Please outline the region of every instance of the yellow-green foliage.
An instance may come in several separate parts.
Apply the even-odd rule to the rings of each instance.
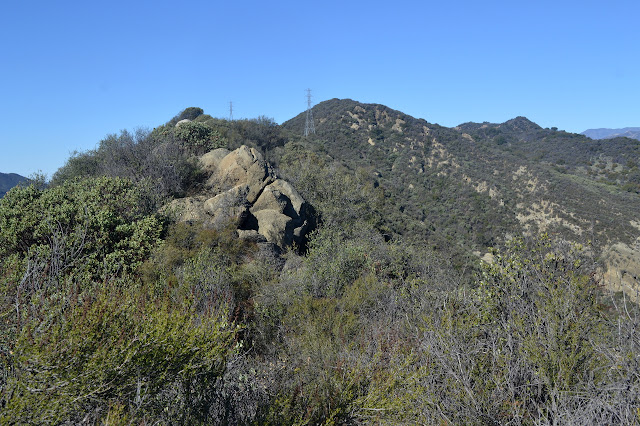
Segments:
[[[12,352],[11,365],[16,374],[7,382],[7,401],[1,419],[2,423],[17,423],[58,424],[66,421],[79,422],[86,416],[94,421],[113,415],[114,407],[133,419],[152,418],[156,419],[196,421],[207,412],[213,384],[224,371],[227,356],[233,351],[236,328],[227,322],[226,313],[215,310],[197,310],[190,290],[184,289],[185,296],[179,302],[168,292],[159,296],[148,288],[124,281],[111,283],[92,294],[86,293],[57,304],[37,304],[35,315],[23,324]]]
[[[581,246],[566,243],[560,246],[553,247],[548,237],[544,234],[534,246],[526,247],[521,239],[511,241],[505,254],[498,255],[494,264],[488,267],[482,286],[483,315],[499,327],[505,327],[504,333],[514,333],[521,342],[523,351],[545,388],[560,391],[571,389],[588,375],[594,375],[599,364],[595,349],[600,342],[603,331],[603,316],[597,298],[597,283],[588,269],[594,265],[585,264],[586,259]]]
[[[357,236],[345,238],[344,233],[324,229],[317,233],[302,267],[291,271],[284,278],[286,289],[264,287],[256,303],[258,312],[270,318],[279,317],[279,328],[284,335],[275,374],[278,385],[275,396],[262,419],[263,423],[304,424],[345,424],[359,419],[363,421],[389,417],[390,412],[400,416],[400,405],[389,396],[391,389],[401,389],[403,357],[409,354],[408,348],[403,341],[400,322],[404,318],[400,290],[404,285],[417,280],[419,273],[410,265],[401,261],[408,253],[396,246],[387,244],[369,228],[361,227]]]
[[[412,255],[389,243],[369,241],[365,233],[343,242],[337,234],[322,230],[310,246],[306,265],[289,278],[289,291],[280,308],[281,326],[285,333],[276,372],[277,392],[262,421],[273,424],[278,418],[289,424],[331,424],[351,422],[473,424],[505,423],[527,424],[551,422],[558,418],[587,419],[630,419],[615,410],[575,411],[583,401],[577,394],[612,400],[620,396],[604,391],[609,359],[602,351],[610,331],[597,298],[598,286],[590,272],[592,267],[580,246],[552,242],[545,236],[530,242],[515,238],[503,252],[496,252],[495,263],[485,266],[484,273],[473,287],[459,287],[448,277],[432,273],[436,265],[415,265],[416,252]],[[624,366],[626,378],[634,370]],[[341,290],[317,292],[318,288]]]

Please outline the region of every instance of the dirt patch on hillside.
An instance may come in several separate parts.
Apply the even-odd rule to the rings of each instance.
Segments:
[[[639,301],[640,289],[640,240],[633,247],[623,243],[616,243],[606,249],[603,253],[603,257],[605,264],[605,272],[603,278],[605,286],[612,291],[623,291],[634,301]]]

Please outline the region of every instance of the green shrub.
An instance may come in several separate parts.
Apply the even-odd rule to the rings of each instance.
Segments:
[[[217,130],[212,128],[205,124],[198,122],[187,122],[181,124],[175,128],[175,138],[183,143],[186,148],[199,155],[203,154],[217,148],[226,146],[226,143],[224,139]]]
[[[48,311],[38,306],[49,304],[67,306],[73,296],[92,290],[100,284],[131,273],[146,259],[158,241],[163,227],[161,219],[151,214],[142,191],[128,180],[120,179],[101,178],[97,179],[76,179],[50,189],[40,189],[33,186],[12,189],[0,202],[0,318],[0,352],[7,353],[15,347],[17,337],[30,322],[35,327],[42,319],[39,315]],[[6,376],[13,368],[10,364],[0,365],[0,390]]]
[[[94,178],[90,179],[76,179],[52,188],[41,190],[33,186],[13,189],[0,203],[0,264],[6,265],[17,262],[21,265],[19,274],[34,272],[38,262],[48,262],[47,275],[54,280],[60,275],[81,273],[92,279],[134,270],[148,255],[159,239],[162,228],[162,221],[152,213],[152,204],[142,189],[126,179],[112,178]]]
[[[189,107],[184,110],[175,118],[176,122],[184,119],[193,120],[205,113],[204,112],[203,109],[198,107]]]
[[[169,293],[159,296],[132,282],[116,281],[95,291],[81,294],[66,303],[40,303],[36,308],[36,315],[22,326],[13,350],[13,372],[5,388],[6,403],[0,418],[1,423],[50,424],[89,422],[100,423],[117,411],[119,417],[144,422],[148,419],[172,423],[207,423],[213,421],[209,416],[209,407],[216,398],[216,381],[224,372],[227,358],[234,350],[236,329],[226,321],[226,313],[214,310],[198,310],[187,289],[183,290],[184,298],[177,302]]]
[[[203,177],[197,163],[191,159],[193,154],[174,139],[173,127],[163,126],[151,132],[144,129],[138,129],[132,133],[125,130],[118,134],[111,134],[104,138],[96,149],[81,153],[74,153],[54,175],[51,182],[53,187],[75,178],[110,176],[129,179],[138,184],[146,183],[149,194],[154,196],[157,204],[163,203],[169,196],[183,196],[185,192],[198,185]]]
[[[440,419],[455,423],[484,422],[506,423],[510,419],[524,419],[528,422],[551,422],[567,414],[567,395],[586,393],[595,386],[600,386],[606,360],[597,352],[606,334],[601,307],[597,299],[598,286],[591,273],[594,267],[581,247],[566,243],[554,244],[545,236],[528,244],[522,239],[513,239],[505,251],[496,253],[495,261],[486,267],[478,289],[462,294],[449,296],[429,315],[423,315],[424,329],[421,346],[424,356],[435,361],[429,374],[434,379],[426,390],[440,411]]]

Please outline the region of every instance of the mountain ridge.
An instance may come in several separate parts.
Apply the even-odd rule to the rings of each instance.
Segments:
[[[0,172],[0,198],[4,197],[5,194],[12,188],[19,184],[27,181],[27,178],[15,173],[4,173]]]
[[[348,165],[352,170],[369,169],[389,201],[384,214],[392,231],[416,240],[429,241],[437,247],[465,246],[483,254],[490,246],[503,244],[514,233],[534,234],[544,232],[574,241],[591,241],[606,262],[610,280],[618,279],[618,289],[635,285],[635,270],[640,271],[640,252],[633,248],[640,240],[640,234],[633,224],[640,209],[640,173],[637,160],[640,156],[640,142],[627,138],[617,138],[602,142],[582,135],[542,127],[521,116],[502,123],[464,123],[453,128],[437,125],[378,104],[365,104],[350,100],[331,99],[313,107],[316,134],[309,137],[307,143]],[[284,123],[282,127],[302,135],[305,119],[304,113]],[[624,250],[615,250],[616,244],[624,244]],[[627,267],[619,269],[616,264],[626,263]],[[617,252],[625,252],[622,260]]]

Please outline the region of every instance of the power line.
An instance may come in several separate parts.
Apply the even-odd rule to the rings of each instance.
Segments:
[[[304,134],[305,137],[312,133],[315,134],[315,129],[313,117],[312,112],[311,89],[307,89],[307,103],[306,120]]]

